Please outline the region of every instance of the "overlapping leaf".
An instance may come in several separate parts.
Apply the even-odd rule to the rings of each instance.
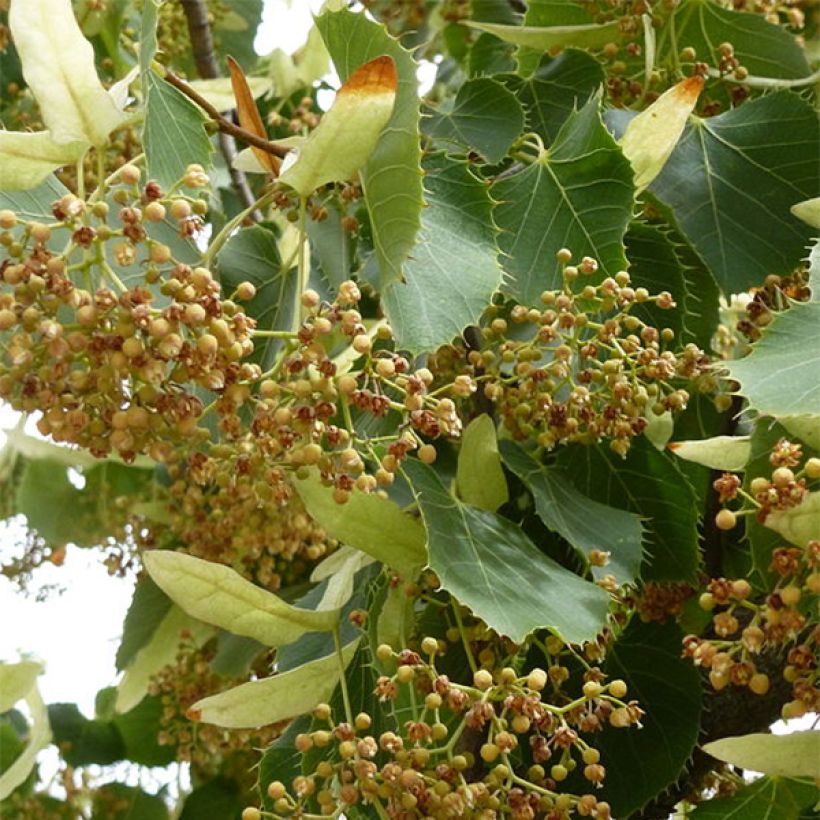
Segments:
[[[578,259],[586,254],[598,260],[602,272],[611,275],[626,267],[623,239],[631,214],[634,195],[630,165],[600,120],[597,97],[567,119],[550,149],[523,170],[494,184],[492,194],[499,204],[495,212],[497,222],[502,231],[499,240],[504,268],[511,276],[504,289],[521,303],[536,305],[543,290],[561,285],[561,270],[555,255],[560,248],[568,247]]]
[[[405,463],[405,469],[417,498],[427,531],[430,567],[435,571],[443,586],[498,633],[520,642],[536,628],[549,628],[569,642],[575,643],[592,639],[604,625],[608,609],[608,596],[602,589],[576,575],[539,551],[519,526],[500,516],[459,502],[447,491],[434,470],[418,461],[410,460]],[[556,589],[562,589],[560,597],[553,594]]]
[[[593,574],[599,577],[612,573],[620,584],[631,582],[638,576],[643,558],[643,529],[639,515],[599,503],[578,491],[560,469],[543,467],[520,446],[506,439],[500,445],[505,464],[522,480],[532,493],[538,515],[547,527],[564,538],[587,559],[592,549],[610,553],[609,563],[604,567],[593,567]]]
[[[644,517],[647,533],[646,546],[647,558],[642,573],[643,579],[679,581],[683,579],[694,580],[699,561],[697,523],[699,515],[696,495],[670,456],[657,450],[647,441],[635,439],[626,457],[617,456],[606,445],[578,446],[567,447],[559,454],[558,463],[580,491],[596,500]]]
[[[456,481],[459,497],[468,504],[493,512],[506,502],[509,498],[506,478],[501,465],[496,434],[495,424],[489,415],[482,414],[469,423],[464,430],[458,460]]]
[[[334,12],[326,11],[315,20],[340,77],[344,80],[363,63],[385,54],[394,59],[398,73],[398,88],[392,117],[361,174],[382,286],[401,279],[403,266],[414,245],[419,227],[422,204],[421,155],[419,143],[419,112],[415,61],[409,53],[379,25],[363,15],[343,10]]]
[[[462,84],[449,110],[433,110],[423,122],[423,132],[433,138],[473,148],[493,164],[501,161],[524,126],[524,112],[515,95],[496,80],[488,78],[476,78]]]
[[[751,407],[762,414],[778,417],[820,415],[820,330],[820,245],[816,245],[811,255],[811,301],[804,303],[793,303],[787,311],[777,314],[747,357],[730,363],[729,370],[732,378],[740,382],[740,393],[748,399]]]
[[[789,212],[792,205],[817,194],[820,159],[817,149],[819,132],[816,114],[799,96],[784,90],[751,101],[718,116],[690,123],[660,175],[649,188],[673,212],[677,225],[718,281],[724,293],[735,293],[762,283],[768,275],[789,273],[804,255],[812,230]]]
[[[699,804],[690,816],[695,820],[807,820],[817,815],[811,810],[817,799],[816,786],[812,783],[777,777],[766,777],[744,785],[737,793],[730,796],[707,801]]]
[[[724,738],[704,745],[704,751],[718,759],[744,769],[748,769],[775,776],[820,778],[820,730],[796,731],[786,735],[763,734],[759,733]]]
[[[490,302],[492,295],[500,285],[502,273],[497,261],[496,230],[493,222],[492,203],[486,187],[473,173],[465,163],[443,155],[434,155],[425,162],[428,207],[424,210],[419,244],[405,267],[405,283],[392,284],[384,294],[383,303],[400,348],[416,353],[433,350],[460,335],[467,326],[476,322]],[[435,298],[435,293],[447,292],[449,299]]]

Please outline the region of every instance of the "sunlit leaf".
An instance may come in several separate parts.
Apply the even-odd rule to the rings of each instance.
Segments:
[[[311,611],[292,606],[277,596],[251,583],[229,567],[178,552],[162,550],[153,550],[142,555],[145,567],[155,582],[183,609],[193,617],[224,629],[234,634],[252,638],[268,646],[280,646],[294,641],[307,632],[333,630],[338,622],[339,610]]]
[[[56,169],[79,160],[87,149],[87,143],[82,142],[58,143],[54,141],[50,131],[30,132],[21,132],[0,130],[0,189],[15,191],[23,191],[38,186]]]

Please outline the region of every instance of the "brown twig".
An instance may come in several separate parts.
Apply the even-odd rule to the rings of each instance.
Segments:
[[[169,70],[166,70],[165,79],[202,108],[214,122],[221,131],[239,140],[281,158],[288,154],[289,148],[259,137],[232,122],[221,115],[210,103],[183,80]]]
[[[202,0],[181,0],[192,46],[192,51],[199,75],[204,79],[213,79],[221,76],[216,56],[206,3]],[[250,208],[256,200],[243,172],[233,166],[237,153],[234,139],[236,135],[222,127],[222,122],[233,124],[210,106],[204,108],[202,98],[196,101],[221,127],[218,139],[220,150],[225,160],[233,186],[245,207]],[[183,85],[192,91],[187,84],[174,83],[171,76],[165,78],[190,97]],[[261,221],[262,213],[257,211],[252,215],[255,221]]]

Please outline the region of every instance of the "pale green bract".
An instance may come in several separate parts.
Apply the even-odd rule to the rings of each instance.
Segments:
[[[598,48],[619,38],[619,22],[615,21],[599,24],[593,24],[541,27],[498,24],[464,20],[463,24],[475,29],[491,34],[506,42],[543,51],[547,51],[555,47]]]
[[[253,728],[282,721],[310,711],[320,703],[328,700],[340,678],[342,665],[347,667],[354,655],[360,639],[355,639],[341,650],[342,664],[335,653],[313,661],[281,674],[243,684],[219,694],[205,698],[193,704],[188,713],[192,719],[228,728]]]
[[[295,641],[307,632],[331,631],[338,625],[339,610],[316,611],[301,609],[286,603],[275,595],[253,584],[228,567],[181,553],[169,551],[150,551],[143,556],[145,567],[158,586],[185,611],[193,617],[224,629],[234,634],[252,638],[268,646],[281,646]]]
[[[726,738],[706,744],[703,748],[705,752],[718,759],[736,766],[774,776],[820,778],[820,730],[794,732],[787,735],[755,734]]]
[[[345,504],[340,504],[333,498],[333,488],[322,485],[319,475],[314,471],[306,478],[295,482],[295,488],[309,514],[330,536],[363,552],[380,561],[408,577],[414,575],[427,561],[424,529],[418,520],[403,512],[395,502],[377,495],[354,490]]]
[[[706,439],[675,442],[670,442],[667,446],[675,455],[683,459],[712,469],[733,472],[742,471],[749,459],[751,452],[751,439],[747,436],[718,436]]]
[[[820,491],[809,493],[798,506],[769,513],[764,522],[767,527],[774,530],[783,537],[799,547],[804,548],[810,540],[820,540]]]
[[[507,484],[501,464],[494,422],[489,415],[483,414],[474,419],[464,430],[458,459],[457,476],[457,485],[459,496],[466,502],[480,508],[493,512],[505,503],[509,498]]]
[[[4,800],[21,784],[26,780],[35,764],[37,755],[50,741],[51,735],[47,711],[37,686],[36,679],[43,670],[42,664],[30,661],[23,661],[16,664],[0,663],[0,713],[8,711],[20,700],[25,700],[31,717],[31,724],[27,744],[21,753],[5,770],[0,777],[0,801]]]

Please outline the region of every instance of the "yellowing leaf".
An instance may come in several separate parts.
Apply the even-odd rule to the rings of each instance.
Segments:
[[[398,79],[394,60],[388,56],[382,56],[363,65],[352,74],[340,89],[332,107],[324,116],[319,125],[308,137],[300,148],[293,151],[285,158],[281,180],[289,185],[301,196],[306,197],[319,187],[329,182],[350,179],[366,163],[392,113],[395,101]]]
[[[159,587],[176,603],[192,617],[220,627],[234,634],[252,638],[268,646],[280,646],[293,642],[307,632],[333,630],[339,621],[339,610],[314,611],[302,609],[286,603],[275,595],[253,584],[228,567],[181,553],[157,550],[145,553],[143,560],[147,570]]]
[[[733,472],[742,471],[749,459],[751,452],[751,441],[749,437],[718,436],[709,439],[674,442],[670,442],[667,446],[676,456],[712,469]]]
[[[96,146],[104,144],[110,132],[122,123],[125,117],[100,81],[95,68],[93,47],[83,35],[76,20],[70,0],[13,0],[9,13],[9,27],[21,61],[24,78],[39,104],[43,120],[55,143],[66,144],[83,141]]]
[[[233,91],[236,101],[236,108],[240,124],[246,131],[267,140],[267,132],[255,102],[253,93],[244,72],[239,64],[233,58],[228,57],[228,63]],[[250,148],[262,167],[269,173],[275,176],[279,173],[281,162],[279,158],[257,147]]]
[[[149,642],[139,650],[127,667],[117,689],[115,709],[118,713],[126,713],[139,704],[147,693],[151,678],[164,667],[174,662],[178,654],[183,630],[187,631],[190,636],[189,641],[198,646],[203,643],[215,632],[213,627],[192,618],[177,606],[172,606],[156,629]]]
[[[323,486],[318,474],[314,472],[309,477],[295,482],[295,487],[310,516],[332,537],[365,553],[404,574],[411,575],[427,562],[425,530],[418,520],[403,512],[395,502],[377,495],[354,490],[345,504],[340,504],[335,501],[332,488]]]
[[[32,720],[27,745],[15,760],[0,774],[0,801],[4,800],[21,784],[26,780],[35,764],[37,755],[50,741],[51,735],[47,710],[37,687],[36,679],[42,670],[41,664],[27,661],[16,664],[0,663],[0,712],[6,711],[19,700],[25,700]]]
[[[772,512],[765,519],[765,525],[779,533],[783,537],[797,546],[803,548],[810,540],[820,540],[820,491],[809,493],[800,505],[785,510]]]
[[[226,112],[236,107],[237,103],[230,78],[215,78],[217,79],[197,80],[189,81],[189,85],[220,112]],[[271,80],[264,77],[247,77],[245,78],[253,98],[259,98],[272,88]]]
[[[660,172],[680,139],[690,114],[693,110],[704,83],[702,77],[692,77],[680,82],[664,93],[646,109],[631,120],[620,141],[622,151],[632,164],[636,189],[639,193],[650,184]]]
[[[754,734],[726,738],[706,744],[703,748],[709,755],[736,766],[774,776],[820,778],[820,730],[794,732],[788,735]]]
[[[187,713],[190,719],[213,724],[227,728],[252,728],[279,722],[310,711],[320,703],[328,700],[341,676],[337,655],[332,654],[281,674],[243,684],[219,694],[205,698],[193,704]],[[357,639],[342,649],[343,662],[345,667],[354,656],[359,640]]]
[[[474,506],[493,512],[508,500],[508,490],[499,455],[495,426],[490,415],[482,414],[471,421],[463,432],[461,447],[459,452],[456,481],[459,495],[463,501]]]
[[[791,213],[815,229],[820,229],[820,197],[811,199],[800,202],[791,207]]]
[[[77,161],[87,148],[86,143],[80,142],[63,143],[59,144],[54,141],[49,131],[33,132],[17,132],[0,130],[0,190],[27,190],[37,186],[50,174],[58,168]]]

